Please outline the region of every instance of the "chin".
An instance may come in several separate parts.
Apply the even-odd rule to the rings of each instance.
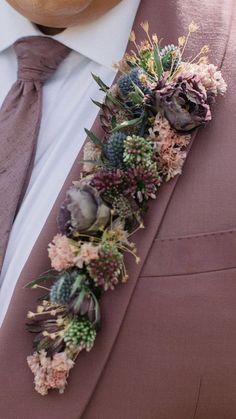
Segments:
[[[79,16],[81,12],[85,11],[91,4],[95,0],[7,0],[9,4],[25,17],[31,21],[37,24],[44,26],[59,28],[72,26],[76,24]]]

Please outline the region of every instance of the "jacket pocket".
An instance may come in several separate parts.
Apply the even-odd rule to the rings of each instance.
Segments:
[[[226,230],[207,234],[203,234],[174,238],[160,239],[156,238],[152,246],[142,269],[141,277],[170,276],[200,273],[236,268],[236,230]]]

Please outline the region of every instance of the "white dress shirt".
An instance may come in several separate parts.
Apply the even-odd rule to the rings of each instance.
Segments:
[[[15,285],[23,267],[57,197],[75,159],[85,139],[84,127],[91,128],[99,108],[91,103],[91,98],[101,101],[102,95],[91,76],[91,72],[96,74],[102,78],[106,84],[110,85],[114,79],[115,71],[111,65],[122,58],[140,0],[123,0],[116,7],[94,22],[67,29],[53,38],[68,46],[73,50],[62,63],[54,74],[45,84],[43,90],[43,111],[34,167],[31,178],[23,203],[14,223],[11,233],[3,266],[0,284],[0,325],[4,319]],[[0,106],[16,79],[17,67],[16,57],[12,45],[17,39],[24,36],[43,35],[34,25],[16,11],[4,0],[0,0]]]

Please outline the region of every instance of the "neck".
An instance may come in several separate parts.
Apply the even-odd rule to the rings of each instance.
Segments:
[[[50,35],[52,36],[62,32],[66,29],[64,28],[54,28],[40,25],[36,25],[38,28],[43,34]]]

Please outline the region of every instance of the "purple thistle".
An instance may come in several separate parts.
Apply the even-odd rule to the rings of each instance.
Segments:
[[[104,244],[102,248],[99,252],[99,258],[91,262],[88,267],[89,274],[94,281],[96,286],[100,286],[106,291],[110,289],[113,290],[115,286],[120,282],[122,270],[123,260],[123,255],[118,251],[116,247],[109,244]]]
[[[128,195],[130,194],[133,197],[137,197],[138,201],[141,202],[145,199],[149,199],[150,198],[155,199],[157,190],[159,185],[160,185],[161,181],[156,171],[151,168],[147,168],[140,166],[136,166],[138,167],[128,169],[126,173],[126,177],[127,189],[125,190],[125,194]]]
[[[95,187],[99,192],[104,193],[116,193],[121,190],[124,182],[124,175],[123,171],[119,169],[115,170],[109,170],[103,169],[97,173],[94,177],[91,182],[91,186]]]

